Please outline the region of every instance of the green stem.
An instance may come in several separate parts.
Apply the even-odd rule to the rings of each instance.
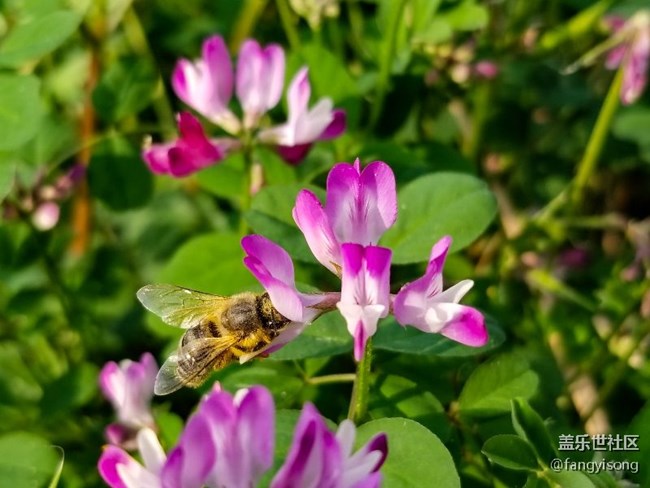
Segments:
[[[249,228],[244,215],[247,213],[251,206],[252,197],[251,193],[252,173],[254,163],[252,147],[248,144],[245,144],[243,150],[244,167],[243,174],[243,180],[240,210],[240,232],[242,237],[247,235],[249,231]]]
[[[574,206],[580,204],[584,190],[595,168],[601,153],[609,131],[614,115],[619,105],[620,94],[624,69],[624,64],[623,62],[617,71],[611,84],[589,140],[584,154],[578,166],[571,193],[571,202]]]
[[[404,10],[407,0],[395,0],[397,5],[388,30],[386,43],[380,63],[376,97],[371,110],[369,129],[372,130],[378,122],[382,112],[384,100],[389,88],[391,69],[394,60],[395,54],[397,34],[399,28],[402,23],[402,19]]]
[[[144,57],[148,58],[156,65],[155,59],[141,22],[134,8],[130,7],[125,14],[123,20],[123,25],[126,37],[131,47],[135,53]],[[176,120],[174,114],[161,74],[158,70],[158,78],[155,89],[155,95],[152,101],[153,108],[156,113],[158,120],[162,121],[161,126],[163,129],[163,133],[166,138],[173,138],[175,135]]]
[[[292,15],[287,0],[276,0],[276,5],[285,34],[292,50],[299,52],[301,49],[301,43],[299,35],[293,20]]]
[[[463,153],[468,159],[478,165],[478,158],[483,136],[485,126],[489,113],[493,92],[493,82],[487,81],[477,85],[474,95],[474,114],[473,121],[470,133],[463,146]]]
[[[371,339],[367,340],[363,356],[357,367],[357,371],[354,380],[352,395],[348,414],[348,418],[356,424],[365,417],[368,403],[370,378],[372,355],[372,350]]]
[[[311,385],[316,385],[338,383],[343,383],[352,382],[356,379],[356,375],[351,373],[346,373],[342,374],[335,374],[325,375],[317,377],[307,378],[306,382]]]
[[[230,49],[233,53],[237,51],[244,40],[250,35],[262,14],[267,4],[268,0],[247,0],[241,10],[234,27],[230,43]]]
[[[362,12],[358,4],[358,0],[348,0],[348,13],[350,25],[351,37],[352,44],[360,58],[364,57],[363,41],[364,21]]]

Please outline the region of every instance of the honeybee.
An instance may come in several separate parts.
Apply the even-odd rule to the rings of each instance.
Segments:
[[[256,294],[247,292],[228,297],[224,297],[166,284],[146,285],[137,292],[137,297],[145,308],[159,316],[167,324],[187,330],[182,337],[177,351],[166,360],[157,374],[154,391],[158,395],[165,395],[175,391],[183,386],[198,387],[204,382],[212,371],[221,369],[242,356],[259,351],[273,340],[291,322],[275,309],[268,294]]]

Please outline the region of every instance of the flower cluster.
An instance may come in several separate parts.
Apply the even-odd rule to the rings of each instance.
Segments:
[[[626,20],[619,17],[611,17],[606,19],[613,31],[613,35],[607,44],[615,46],[609,51],[606,61],[606,67],[610,69],[616,69],[622,66],[623,70],[623,78],[620,96],[623,103],[627,105],[633,103],[640,97],[647,83],[647,73],[650,60],[650,10],[641,10]]]
[[[141,429],[137,436],[137,446],[143,462],[142,465],[119,447],[110,445],[105,448],[98,463],[99,472],[106,483],[113,488],[197,488],[204,486],[213,487],[246,488],[257,485],[261,478],[272,466],[275,436],[275,408],[271,394],[263,386],[238,391],[234,396],[217,386],[204,397],[196,413],[190,417],[175,447],[166,455],[154,432],[148,428]],[[387,440],[385,434],[378,434],[356,452],[352,452],[356,429],[350,421],[343,421],[336,434],[330,432],[322,418],[311,404],[306,404],[299,419],[288,456],[271,482],[271,488],[297,488],[309,486],[330,486],[335,488],[378,487],[382,478],[379,469],[387,456]]]
[[[279,45],[273,44],[264,47],[254,40],[246,40],[240,49],[235,72],[223,37],[213,35],[203,43],[201,58],[195,61],[183,59],[178,62],[172,76],[172,87],[177,96],[192,109],[228,133],[228,137],[208,138],[198,119],[188,112],[178,114],[179,137],[176,141],[160,144],[148,144],[142,155],[152,172],[179,177],[185,176],[222,160],[227,153],[252,142],[273,145],[287,162],[296,163],[303,160],[314,141],[335,138],[343,132],[346,124],[345,113],[341,110],[334,109],[332,100],[324,97],[309,109],[311,88],[306,67],[301,68],[290,83],[287,92],[288,113],[286,122],[272,127],[264,127],[264,115],[277,105],[283,92],[285,76],[285,53]],[[241,119],[230,108],[230,102],[235,92],[242,111]]]
[[[291,326],[263,351],[271,352],[298,335],[316,316],[335,307],[341,312],[354,339],[354,354],[357,361],[361,358],[367,341],[376,331],[379,319],[392,312],[399,324],[413,326],[425,332],[438,333],[466,345],[477,347],[485,344],[488,338],[483,316],[478,310],[458,303],[474,284],[471,280],[463,280],[443,292],[442,268],[451,243],[451,237],[444,237],[433,246],[425,274],[420,278],[403,286],[397,294],[390,294],[390,269],[392,250],[378,245],[379,239],[397,219],[397,199],[394,175],[389,166],[379,161],[371,163],[362,170],[358,160],[353,164],[341,163],[334,166],[327,178],[327,199],[325,207],[311,191],[303,190],[298,194],[293,212],[294,220],[303,233],[312,252],[318,261],[341,279],[341,293],[305,294],[296,290],[292,260],[280,246],[259,235],[246,236],[241,242],[246,254],[244,263],[265,288],[277,310],[293,322]],[[253,354],[241,358],[247,361]]]
[[[84,176],[85,168],[81,165],[75,165],[50,183],[46,182],[46,172],[44,167],[36,173],[35,181],[30,185],[22,185],[17,177],[14,186],[14,198],[1,201],[0,217],[7,220],[18,218],[21,215],[28,215],[34,227],[40,231],[47,231],[55,227],[59,220],[61,212],[61,203],[71,195]]]

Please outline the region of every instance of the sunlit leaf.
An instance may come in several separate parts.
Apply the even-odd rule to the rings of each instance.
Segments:
[[[385,418],[371,421],[359,427],[357,433],[356,446],[360,447],[375,435],[382,432],[386,434],[388,439],[388,450],[389,454],[381,470],[383,477],[383,486],[402,488],[418,486],[426,486],[444,488],[453,488],[460,487],[460,480],[453,460],[448,450],[436,435],[415,421],[404,418]]]
[[[25,432],[16,432],[0,436],[0,485],[15,488],[32,488],[44,486],[54,475],[59,459],[55,448],[42,438],[33,434]]]
[[[468,379],[459,397],[459,408],[462,413],[475,416],[489,416],[509,412],[511,399],[518,397],[529,399],[536,393],[540,377],[530,368],[529,362],[522,355],[512,353],[499,356],[479,366]]]
[[[393,249],[393,263],[402,264],[427,261],[433,244],[444,235],[451,235],[453,239],[452,250],[458,250],[468,245],[484,231],[493,219],[496,211],[495,199],[485,183],[471,175],[447,172],[441,172],[420,177],[402,188],[398,193],[398,217],[394,226],[388,230],[379,243]]]
[[[42,116],[42,107],[40,99],[40,80],[34,76],[29,75],[25,76],[4,74],[0,74],[0,128],[0,150],[16,149],[34,136],[39,128]]]
[[[77,12],[66,10],[61,10],[47,14],[24,23],[20,23],[13,28],[0,46],[0,66],[15,67],[25,62],[37,59],[54,50],[75,32],[81,20],[81,16]]]

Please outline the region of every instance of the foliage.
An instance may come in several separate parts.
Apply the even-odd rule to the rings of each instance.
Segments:
[[[434,242],[448,234],[454,239],[445,270],[446,285],[471,277],[476,286],[464,301],[485,314],[490,340],[477,349],[400,324],[391,316],[382,320],[372,342],[372,369],[367,380],[366,410],[348,410],[355,371],[353,341],[338,310],[321,316],[290,344],[266,358],[214,372],[208,385],[154,400],[153,413],[164,448],[171,447],[201,395],[217,380],[229,392],[256,384],[268,386],[278,406],[276,467],[287,454],[300,407],[309,400],[334,424],[351,414],[358,425],[357,447],[379,432],[387,432],[390,452],[382,470],[384,486],[588,486],[616,486],[624,480],[646,486],[650,481],[649,452],[650,215],[647,188],[650,181],[650,90],[631,106],[619,107],[616,75],[604,69],[604,57],[585,56],[608,36],[605,14],[630,15],[647,5],[642,0],[562,0],[555,2],[452,0],[341,0],[325,17],[303,19],[284,0],[258,1],[0,0],[0,486],[99,486],[96,466],[113,413],[96,385],[102,364],[152,352],[161,364],[178,343],[179,332],[143,309],[134,295],[146,283],[168,283],[221,295],[263,290],[242,262],[241,236],[256,232],[281,245],[293,258],[299,290],[340,291],[339,279],[318,264],[291,214],[299,191],[308,188],[324,203],[327,173],[336,162],[385,160],[395,173],[399,204],[397,221],[378,244],[393,248],[392,293],[423,274]],[[288,165],[273,147],[248,147],[184,179],[152,174],[140,158],[143,146],[176,138],[175,113],[189,109],[174,97],[170,80],[177,58],[198,58],[202,40],[217,33],[235,54],[246,37],[285,47],[288,81],[306,64],[314,100],[327,96],[348,115],[345,135],[315,144],[301,163]],[[558,451],[559,436],[584,434],[640,435],[640,451]],[[617,473],[553,470],[552,459],[598,460],[599,454],[612,461],[640,462],[641,468]],[[265,117],[288,114],[285,99]],[[252,189],[251,168],[263,174],[259,188]]]

